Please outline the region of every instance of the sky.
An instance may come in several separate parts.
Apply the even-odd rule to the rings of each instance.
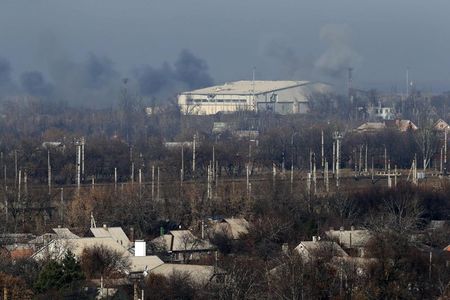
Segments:
[[[24,90],[32,94],[69,98],[74,102],[96,97],[105,103],[114,98],[123,78],[129,78],[131,86],[146,97],[161,97],[171,91],[195,88],[210,84],[252,78],[253,69],[257,79],[318,80],[345,86],[347,67],[354,67],[354,85],[363,88],[369,88],[405,90],[405,71],[409,68],[410,78],[419,88],[436,91],[450,90],[450,19],[448,15],[450,4],[449,0],[365,0],[226,0],[133,0],[129,1],[109,0],[82,0],[74,1],[52,0],[1,0],[0,6],[0,93],[3,77],[3,93]]]

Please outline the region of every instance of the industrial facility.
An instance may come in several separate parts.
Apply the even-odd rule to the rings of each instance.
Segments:
[[[318,94],[323,94],[331,92],[332,88],[328,84],[305,81],[238,81],[181,93],[178,97],[178,103],[183,114],[210,115],[221,112],[252,111],[272,111],[280,114],[307,113],[309,109],[308,103],[311,98]]]

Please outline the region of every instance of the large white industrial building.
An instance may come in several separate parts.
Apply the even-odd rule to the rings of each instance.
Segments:
[[[305,81],[237,81],[191,91],[182,93],[178,97],[178,103],[182,112],[185,114],[209,115],[221,112],[234,112],[244,110],[261,111],[270,110],[281,114],[302,113],[308,112],[308,102],[314,95],[327,93],[331,92],[331,87],[327,84]]]

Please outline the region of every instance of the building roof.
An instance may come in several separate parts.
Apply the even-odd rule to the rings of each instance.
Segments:
[[[331,241],[303,241],[294,249],[300,253],[305,250],[309,255],[314,256],[324,256],[329,255],[333,257],[345,257],[349,255],[335,242]]]
[[[169,264],[165,263],[157,267],[150,272],[153,274],[161,275],[167,277],[168,277],[176,273],[184,273],[189,275],[196,283],[205,284],[213,278],[215,274],[215,268],[212,266],[199,265],[183,264]]]
[[[215,232],[221,232],[225,233],[228,237],[234,239],[238,239],[241,235],[246,234],[248,233],[249,225],[248,221],[243,218],[223,218],[215,227]]]
[[[375,131],[385,129],[386,127],[385,123],[381,122],[368,122],[364,123],[355,129],[358,131],[364,132],[371,131]]]
[[[66,239],[70,238],[71,239],[75,238],[79,238],[79,236],[70,231],[68,228],[53,228],[52,230],[55,232],[58,238],[62,238]]]
[[[33,254],[32,258],[38,259],[43,258],[49,256],[56,259],[61,258],[69,249],[75,256],[80,257],[84,249],[96,246],[104,246],[110,249],[121,253],[125,256],[131,256],[130,252],[118,243],[113,238],[109,237],[90,237],[86,238],[64,239],[56,239],[52,241],[37,251]]]
[[[200,239],[193,235],[190,230],[171,230],[168,234],[155,238],[151,243],[157,244],[161,244],[169,251],[205,251],[215,249],[208,241]]]
[[[255,95],[262,94],[294,87],[302,86],[306,85],[310,83],[309,81],[249,81],[242,80],[244,81],[239,81],[226,83],[222,85],[218,85],[210,87],[195,90],[183,93],[184,94],[201,94],[208,95],[212,94],[219,95],[217,94],[226,95]]]
[[[329,230],[324,233],[331,239],[338,242],[341,245],[346,248],[359,247],[363,247],[367,244],[371,237],[370,231],[366,230]]]
[[[442,119],[438,119],[440,120],[437,120],[435,124],[433,125],[436,130],[439,131],[444,131],[449,129],[449,124],[443,120]]]
[[[129,257],[130,263],[130,271],[133,272],[150,271],[163,264],[165,263],[157,256],[153,255],[149,256],[131,256]]]
[[[123,246],[128,248],[129,247],[131,243],[129,239],[121,227],[110,227],[102,226],[104,227],[90,228],[90,229],[94,237],[102,238],[103,237],[110,237],[116,241],[119,244]]]

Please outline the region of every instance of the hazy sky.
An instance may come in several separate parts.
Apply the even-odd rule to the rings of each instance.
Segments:
[[[117,77],[124,76],[145,65],[160,69],[164,62],[173,64],[183,49],[187,49],[198,58],[203,59],[209,65],[209,73],[216,83],[241,79],[250,79],[253,66],[259,79],[317,79],[343,83],[345,69],[350,65],[354,67],[355,84],[366,87],[383,85],[387,87],[397,85],[399,90],[404,89],[405,71],[409,66],[412,79],[420,86],[435,89],[450,89],[450,0],[311,0],[307,1],[295,0],[141,0],[122,1],[114,0],[82,0],[74,1],[52,0],[2,0],[0,6],[0,57],[9,61],[15,81],[23,72],[35,70],[42,71],[49,83],[56,80],[49,70],[52,58],[64,56],[74,62],[82,61],[93,54],[110,61],[111,74],[121,73]]]

